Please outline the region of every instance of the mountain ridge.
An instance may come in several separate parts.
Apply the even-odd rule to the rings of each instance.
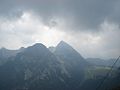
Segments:
[[[40,43],[35,44],[26,48],[21,52],[20,52],[15,56],[12,59],[12,60],[8,58],[8,61],[0,67],[0,72],[3,74],[0,74],[0,86],[0,90],[7,90],[8,87],[9,89],[10,90],[14,90],[15,88],[18,89],[23,90],[23,88],[27,88],[29,90],[49,90],[50,88],[53,90],[74,90],[74,89],[78,90],[80,84],[84,77],[83,78],[84,71],[82,66],[81,68],[81,66],[83,62],[81,59],[81,56],[74,55],[75,57],[77,56],[76,60],[74,60],[68,57],[68,53],[73,54],[77,54],[79,55],[72,47],[67,44],[62,42],[62,43],[58,44],[60,47],[60,51],[64,51],[67,52],[63,55],[67,58],[59,58],[56,54],[55,55],[56,51],[53,53],[44,45]],[[61,47],[61,44],[66,47]],[[9,80],[13,81],[11,82],[13,83],[7,81]],[[5,82],[1,82],[1,81],[3,81]],[[9,87],[7,86],[8,84],[9,86]],[[75,62],[74,64],[72,63]],[[6,76],[8,75],[9,77]],[[75,85],[73,84],[76,83]],[[79,61],[78,59],[79,58]],[[7,72],[4,72],[5,71]],[[12,87],[11,85],[12,84]]]
[[[85,58],[81,56],[81,54],[77,52],[74,48],[65,42],[63,41],[62,41],[55,47],[47,48],[46,46],[41,43],[39,43],[33,44],[33,45],[26,48],[21,48],[21,51],[18,50],[19,52],[13,55],[11,55],[11,53],[14,51],[8,50],[9,52],[5,54],[4,52],[4,56],[8,54],[10,57],[3,58],[0,55],[0,90],[95,90],[95,88],[99,83],[99,82],[103,80],[105,74],[101,72],[106,72],[108,71],[110,67],[107,67],[105,68],[98,65],[94,66],[95,65],[91,62],[95,60],[94,59],[90,60],[91,59],[85,59]],[[117,71],[115,68],[114,73],[114,74],[118,72]],[[3,49],[3,51],[6,51],[7,49]],[[109,79],[112,81],[113,81],[113,79]],[[4,63],[2,62],[1,61],[5,61]]]

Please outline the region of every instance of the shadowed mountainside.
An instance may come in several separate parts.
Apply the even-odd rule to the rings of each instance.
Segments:
[[[23,90],[25,89],[30,90],[51,90],[49,89],[56,90],[78,90],[82,81],[84,77],[84,72],[85,66],[86,68],[88,64],[82,56],[70,46],[66,43],[62,41],[57,46],[54,52],[55,53],[53,53],[41,43],[38,43],[34,45],[24,49],[23,51],[16,54],[12,60],[10,59],[12,58],[8,58],[9,60],[4,64],[0,66],[0,90]]]

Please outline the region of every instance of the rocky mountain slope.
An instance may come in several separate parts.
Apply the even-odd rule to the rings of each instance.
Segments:
[[[52,52],[47,48],[43,44],[39,43],[36,44],[27,48],[13,56],[11,57],[13,58],[8,58],[8,61],[0,66],[0,90],[79,90],[81,83],[84,78],[84,72],[85,68],[89,65],[81,55],[69,45],[66,43],[62,41],[56,46],[54,52]]]

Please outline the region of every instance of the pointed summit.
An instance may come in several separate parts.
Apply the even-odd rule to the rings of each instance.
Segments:
[[[57,46],[55,51],[54,54],[59,57],[59,58],[63,63],[64,61],[64,65],[68,67],[67,68],[69,67],[69,69],[72,73],[77,72],[79,73],[75,74],[78,75],[75,77],[80,76],[81,76],[81,71],[82,73],[84,69],[89,65],[83,57],[71,46],[65,42],[63,41],[61,41]],[[75,75],[72,76],[73,78],[74,76]]]
[[[73,46],[71,46],[65,42],[63,41],[61,41],[56,47],[55,53],[58,55],[70,58],[71,59],[75,58],[79,59],[83,59],[83,57],[73,48],[71,47]]]
[[[73,46],[71,46],[65,42],[64,41],[60,41],[60,42],[56,47],[56,51],[57,49],[61,50],[59,49],[63,50],[67,51],[65,50],[69,51],[73,51],[78,52],[76,50],[71,47]]]
[[[68,44],[66,42],[62,40],[62,41],[59,42],[59,44]]]
[[[66,45],[64,44],[68,45],[70,44],[68,44],[64,41],[60,41],[58,45]]]

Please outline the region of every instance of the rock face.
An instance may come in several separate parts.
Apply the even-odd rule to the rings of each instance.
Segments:
[[[72,63],[73,66],[75,63],[75,67],[77,63],[81,68],[85,66],[84,65],[88,64],[87,63],[83,57],[74,49],[69,45],[63,41],[61,41],[57,46],[55,52],[54,53],[55,55],[61,57],[59,58],[65,59],[63,60],[69,63]]]
[[[88,64],[81,55],[65,42],[61,41],[57,46],[54,51],[55,52],[52,52],[42,44],[40,43],[38,43],[34,45],[24,49],[23,51],[18,53],[14,56],[13,60],[9,60],[4,64],[0,66],[0,90],[79,90],[79,88],[83,78],[84,78],[84,72],[85,66],[86,68]]]
[[[55,51],[54,54],[63,62],[64,66],[67,70],[69,73],[71,77],[68,81],[69,81],[68,84],[70,81],[69,88],[70,89],[74,90],[79,90],[82,79],[83,81],[84,76],[84,72],[85,70],[88,66],[89,65],[85,60],[78,52],[65,42],[63,41],[61,41],[57,46]]]

